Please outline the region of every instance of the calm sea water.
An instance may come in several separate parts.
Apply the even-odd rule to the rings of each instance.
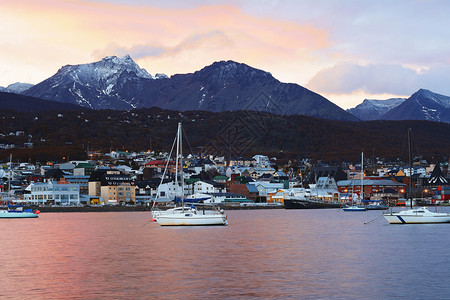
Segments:
[[[422,225],[389,225],[382,217],[369,224],[363,224],[381,215],[381,211],[359,212],[345,212],[337,210],[279,210],[227,211],[229,227],[161,227],[156,223],[148,223],[151,213],[141,212],[74,213],[42,213],[38,219],[0,220],[0,229],[2,240],[0,244],[1,278],[0,298],[5,299],[151,299],[283,298],[302,299],[450,299],[450,224]]]

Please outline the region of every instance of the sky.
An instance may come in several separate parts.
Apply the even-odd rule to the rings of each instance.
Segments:
[[[173,0],[164,1],[142,0],[13,0],[0,0],[0,86],[5,87],[15,82],[38,83],[55,74],[62,66],[88,63],[100,60],[106,56],[129,54],[141,68],[145,68],[150,74],[163,73],[169,75],[194,72],[216,61],[233,60],[269,72],[279,81],[299,84],[323,96],[344,109],[354,107],[366,99],[407,98],[422,87],[450,97],[450,0],[270,0],[227,1]]]

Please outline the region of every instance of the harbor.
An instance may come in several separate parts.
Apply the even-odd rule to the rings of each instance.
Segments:
[[[420,299],[446,299],[450,292],[446,279],[446,259],[447,243],[442,243],[442,238],[450,234],[449,224],[391,226],[382,217],[366,225],[381,215],[380,211],[349,214],[337,209],[287,210],[232,210],[227,212],[230,225],[225,227],[187,227],[165,228],[149,221],[151,212],[72,213],[68,214],[42,213],[37,220],[9,220],[1,224],[2,237],[9,242],[0,244],[0,250],[8,260],[2,266],[2,273],[6,274],[1,295],[5,298],[16,298],[18,285],[24,298],[112,298],[131,299],[146,297],[156,299],[175,299],[222,298],[233,299],[276,298],[315,299],[319,298],[350,299],[387,299],[397,298]],[[424,263],[409,263],[420,253],[436,253],[427,256]],[[436,278],[431,283],[424,283],[422,278]]]

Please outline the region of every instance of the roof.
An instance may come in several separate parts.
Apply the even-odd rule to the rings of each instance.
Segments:
[[[363,181],[363,185],[366,186],[405,186],[405,184],[397,182],[392,180],[384,179],[364,179]],[[338,187],[345,186],[360,186],[361,184],[361,180],[359,179],[353,179],[349,180],[341,180],[337,182]]]
[[[158,179],[146,180],[136,181],[135,184],[137,187],[142,188],[147,188],[147,186],[151,188],[157,188],[161,182],[161,179],[157,178]],[[170,182],[172,181],[168,179],[164,179],[163,182],[164,183]]]
[[[77,164],[75,168],[94,168],[94,167],[92,164],[88,163],[80,163],[78,164]]]
[[[257,188],[254,184],[246,184],[246,186],[250,193],[259,193],[258,189]]]
[[[201,180],[199,181],[215,186],[213,187],[224,188],[225,186],[223,184],[212,180]]]
[[[167,163],[167,161],[163,160],[153,160],[148,162],[144,165],[147,166],[162,165],[166,165]],[[170,160],[169,163],[169,165],[175,165],[176,163],[176,161]]]
[[[132,183],[131,177],[129,175],[121,174],[104,174],[101,179],[101,184],[102,186],[119,185],[123,183]]]

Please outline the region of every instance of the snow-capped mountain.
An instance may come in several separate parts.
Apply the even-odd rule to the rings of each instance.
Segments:
[[[386,120],[426,120],[450,123],[450,97],[434,93],[425,89],[420,89],[404,102],[403,103],[387,112],[382,118]]]
[[[244,64],[231,61],[224,61],[216,62],[194,73],[180,74],[169,77],[163,74],[158,74],[154,77],[139,67],[128,55],[121,58],[113,57],[107,57],[96,63],[62,67],[55,75],[25,91],[24,94],[45,99],[72,103],[95,109],[126,109],[156,106],[165,109],[170,109],[183,111],[192,110],[205,110],[217,112],[243,110],[266,111],[281,115],[289,115],[296,114],[314,116],[320,118],[353,121],[358,121],[358,119],[321,96],[299,85],[282,83],[275,79],[270,73],[256,69]]]
[[[45,99],[71,103],[95,109],[126,109],[139,107],[139,102],[134,95],[139,92],[143,82],[154,80],[156,77],[151,76],[145,69],[141,69],[128,54],[122,57],[111,56],[103,58],[101,61],[87,64],[75,65],[68,65],[63,67],[53,76],[38,84],[24,92],[24,94]],[[158,78],[163,78],[163,75],[159,75]]]
[[[0,92],[5,92],[19,94],[33,86],[33,84],[16,82],[16,83],[11,84],[6,87],[0,87]]]
[[[407,99],[401,98],[393,98],[385,100],[376,100],[366,99],[360,104],[353,108],[346,110],[363,121],[378,120],[381,118],[390,110],[399,105],[403,103]]]

